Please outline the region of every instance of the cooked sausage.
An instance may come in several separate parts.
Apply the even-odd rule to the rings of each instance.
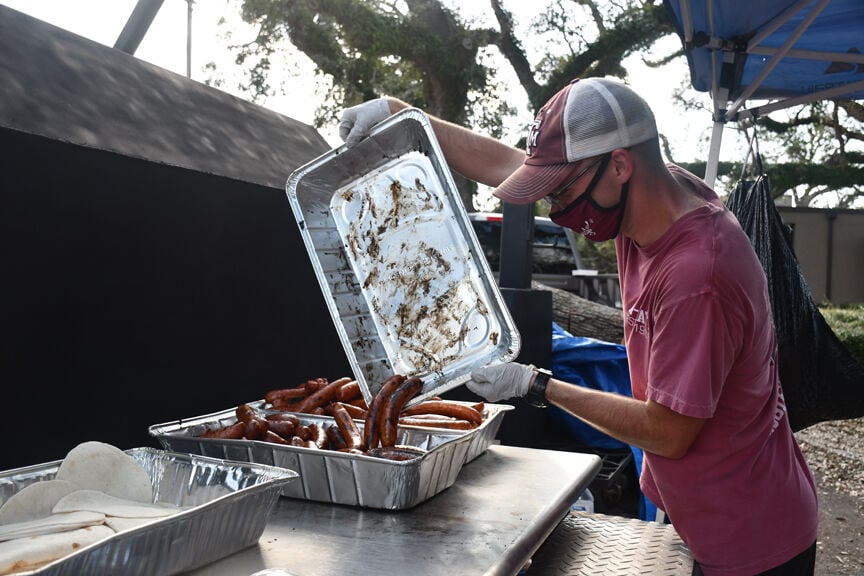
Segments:
[[[207,430],[198,437],[204,438],[236,439],[242,439],[245,431],[246,423],[239,421],[231,425],[216,429]]]
[[[317,392],[329,384],[327,378],[316,378],[308,381],[303,384],[304,389],[307,396],[310,396]]]
[[[293,412],[297,412],[297,408],[302,400],[306,398],[305,395],[295,399],[285,399],[275,398],[271,405],[273,409],[277,410]]]
[[[357,426],[352,417],[341,403],[337,402],[332,402],[326,407],[326,412],[334,418],[339,430],[343,437],[348,448],[359,448],[362,444],[362,439],[361,434]]]
[[[412,416],[422,414],[435,414],[469,421],[476,425],[482,423],[483,416],[481,412],[469,405],[461,404],[442,400],[440,401],[424,401],[407,408],[403,410],[402,416]]]
[[[264,397],[265,401],[273,405],[280,404],[289,404],[303,398],[307,395],[305,387],[301,386],[291,388],[272,390],[267,392]]]
[[[381,447],[390,447],[395,445],[397,437],[397,432],[399,416],[406,403],[422,391],[423,383],[420,379],[415,377],[407,380],[400,385],[388,398],[384,410],[384,416],[380,420],[381,432]]]
[[[299,419],[296,423],[290,420],[268,420],[269,430],[287,440],[294,436],[299,426]]]
[[[254,440],[259,439],[269,430],[269,425],[266,420],[258,418],[254,418],[245,423],[244,437],[249,440]]]
[[[364,410],[368,410],[369,407],[364,397],[361,397],[350,400],[343,403],[352,405],[363,409]]]
[[[311,442],[316,447],[320,449],[327,449],[329,442],[325,433],[317,423],[310,423],[308,427],[310,434],[309,442]]]
[[[380,441],[380,421],[384,412],[384,406],[389,398],[393,393],[408,377],[397,374],[388,378],[382,385],[378,392],[372,400],[368,410],[364,425],[363,436],[363,449],[368,450],[372,448],[377,447]]]
[[[403,417],[399,419],[399,425],[417,426],[421,426],[450,429],[465,430],[476,428],[477,426],[469,421],[449,418],[435,417],[414,416],[412,417]]]
[[[348,403],[340,403],[353,418],[361,421],[365,420],[368,411],[364,408]]]
[[[350,381],[348,377],[335,380],[329,383],[311,395],[302,400],[297,409],[298,412],[306,412],[311,413],[314,409],[322,407],[331,402],[335,398],[338,391],[341,386]]]
[[[280,413],[272,413],[265,416],[265,419],[270,422],[279,421],[285,421],[290,422],[296,426],[300,426],[301,424],[299,419],[296,415],[292,414]]]
[[[337,392],[336,399],[341,402],[347,402],[360,396],[361,392],[359,384],[355,379],[342,385]]]
[[[280,435],[276,433],[271,430],[267,430],[259,439],[265,441],[284,445],[288,445],[289,441],[284,438]]]
[[[259,417],[254,408],[253,408],[247,404],[240,404],[235,411],[238,421],[244,422],[248,422]]]
[[[327,438],[328,438],[331,449],[336,450],[342,450],[347,448],[347,443],[336,425],[327,426],[325,433]]]

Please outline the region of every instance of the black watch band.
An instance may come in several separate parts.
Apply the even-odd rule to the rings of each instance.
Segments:
[[[543,408],[547,407],[546,398],[546,388],[549,380],[552,376],[551,372],[547,370],[534,367],[535,375],[528,392],[524,398],[525,402],[534,407]]]

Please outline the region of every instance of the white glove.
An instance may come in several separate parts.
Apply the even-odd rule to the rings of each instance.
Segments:
[[[534,375],[534,366],[513,362],[477,368],[471,372],[471,379],[466,384],[467,388],[490,402],[494,402],[504,399],[524,396],[528,393],[530,384]]]
[[[377,98],[349,108],[343,111],[339,128],[339,134],[348,147],[355,145],[368,135],[372,127],[390,116],[391,112],[386,98]]]

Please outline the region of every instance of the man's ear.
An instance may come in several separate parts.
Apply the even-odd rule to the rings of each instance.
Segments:
[[[611,154],[610,166],[615,177],[620,183],[626,182],[631,178],[633,171],[633,164],[634,158],[630,151],[625,149],[616,149]]]

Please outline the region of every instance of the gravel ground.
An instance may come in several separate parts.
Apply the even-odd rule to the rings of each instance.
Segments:
[[[864,418],[820,423],[796,433],[796,437],[816,478],[820,502],[820,521],[817,544],[816,576],[864,576]]]

